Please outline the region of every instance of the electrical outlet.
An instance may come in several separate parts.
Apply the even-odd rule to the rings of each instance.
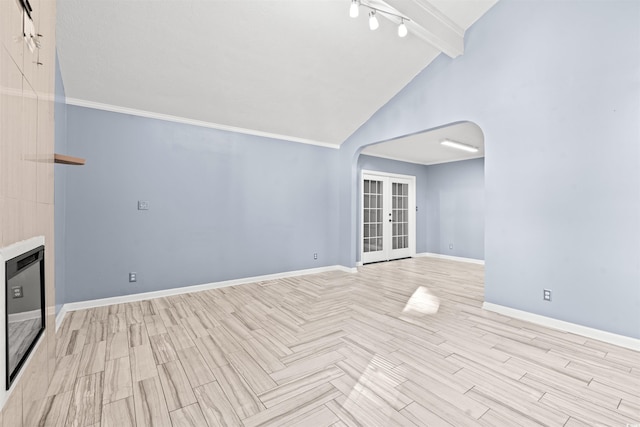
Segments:
[[[551,290],[545,289],[543,289],[543,300],[547,301],[551,301]]]
[[[318,259],[318,255],[319,254],[315,253],[313,255],[314,260],[317,260]]]
[[[129,275],[129,282],[137,282],[137,273],[135,272],[130,272]]]
[[[150,202],[141,200],[139,201],[138,202],[138,210],[149,210],[149,203]]]
[[[12,299],[21,298],[24,296],[23,293],[23,287],[21,286],[15,286],[11,288],[12,294]]]

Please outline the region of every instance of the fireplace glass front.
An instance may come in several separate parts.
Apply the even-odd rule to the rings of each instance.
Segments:
[[[44,245],[34,249],[7,261],[5,266],[6,276],[6,293],[5,297],[6,307],[6,389],[8,390],[43,332],[45,327],[44,314],[45,303],[44,298]]]

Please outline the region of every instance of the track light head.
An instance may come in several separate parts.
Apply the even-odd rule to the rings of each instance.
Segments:
[[[360,5],[370,9],[369,16],[369,28],[373,31],[379,28],[380,24],[377,18],[377,12],[381,13],[386,17],[387,15],[400,19],[400,23],[398,27],[398,36],[402,38],[407,36],[408,30],[405,21],[407,22],[411,21],[409,18],[394,11],[380,9],[368,3],[368,0],[351,0],[350,11],[350,17],[354,18],[358,17]],[[396,19],[392,19],[393,22]]]
[[[401,22],[399,26],[398,27],[398,36],[402,38],[406,37],[408,33],[408,31],[407,27],[404,22],[404,19],[401,19]]]
[[[353,18],[357,18],[359,15],[359,1],[357,0],[353,0],[351,1],[350,12],[350,17]]]
[[[379,24],[378,20],[376,16],[376,12],[377,11],[373,10],[369,13],[369,29],[373,31],[379,28]]]

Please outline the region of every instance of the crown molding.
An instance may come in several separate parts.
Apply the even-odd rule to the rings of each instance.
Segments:
[[[317,146],[334,149],[340,149],[340,145],[286,135],[277,134],[255,130],[225,125],[204,121],[197,120],[176,116],[124,107],[67,97],[66,104],[69,105],[106,111],[154,119],[184,124],[201,127],[249,135]]]

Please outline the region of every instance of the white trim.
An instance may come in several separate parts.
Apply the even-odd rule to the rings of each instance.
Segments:
[[[16,323],[41,318],[41,309],[37,309],[29,311],[17,313],[8,315],[8,323]]]
[[[420,165],[430,166],[435,165],[450,163],[469,160],[484,158],[486,156],[483,154],[481,155],[455,159],[438,161],[434,162],[424,162],[416,161],[415,157],[414,159],[403,158],[400,156],[396,157],[390,155],[367,153],[365,148],[361,154],[368,156],[382,158],[390,160],[398,161]]]
[[[167,121],[220,130],[250,135],[281,140],[312,145],[335,149],[340,149],[340,145],[327,142],[319,141],[291,136],[225,125],[204,121],[153,112],[124,107],[90,101],[74,98],[66,98],[66,104],[76,106],[101,110]]]
[[[546,327],[583,336],[588,338],[606,342],[615,345],[638,351],[640,351],[640,339],[629,337],[576,324],[508,307],[486,302],[484,302],[482,308],[486,310],[510,317],[540,325]]]
[[[23,241],[17,242],[6,247],[0,249],[0,259],[2,259],[3,263],[10,259],[14,258],[38,247],[45,245],[45,240],[44,236],[38,236]]]
[[[472,263],[474,264],[485,265],[485,261],[478,259],[461,257],[431,253],[421,253],[414,255],[417,257],[429,257],[449,260],[461,262]]]
[[[409,189],[409,205],[408,209],[409,217],[409,239],[408,256],[412,257],[416,255],[416,240],[417,236],[416,219],[416,198],[417,178],[413,175],[408,175],[362,169],[360,175],[360,210],[359,214],[360,222],[360,233],[359,237],[360,245],[360,259],[365,263],[364,240],[364,181],[371,177],[384,179],[384,193],[391,193],[391,186],[390,182],[394,180],[403,181],[408,181]],[[365,262],[371,262],[388,261],[406,257],[407,255],[398,256],[397,252],[395,253],[394,258],[390,258],[393,251],[389,242],[382,245],[388,248],[372,260],[371,253],[367,253],[370,259]],[[391,197],[384,197],[383,206],[384,210],[390,212],[391,210]],[[391,236],[391,226],[384,220],[383,235]],[[396,251],[401,251],[405,249],[397,250]]]
[[[67,312],[67,309],[66,304],[64,304],[56,316],[55,321],[55,331],[57,332],[62,323]]]
[[[6,247],[0,249],[0,277],[4,283],[6,279],[5,263],[9,260],[41,246],[45,246],[45,240],[44,236],[38,236],[23,241],[17,242]],[[32,357],[35,355],[40,344],[46,336],[47,332],[46,330],[40,337],[16,378],[13,381],[9,390],[5,390],[5,383],[0,388],[0,410],[2,409],[22,376],[27,370]],[[6,378],[6,325],[5,316],[1,314],[0,319],[0,380],[4,382]],[[5,307],[5,292],[0,292],[0,307]]]
[[[358,273],[358,271],[357,267],[348,267],[340,265],[335,265],[337,266],[332,266],[332,269],[326,271],[341,271],[347,273]]]
[[[361,171],[361,175],[372,175],[380,177],[387,177],[405,179],[416,179],[416,176],[412,175],[408,175],[392,173],[362,169]]]
[[[7,391],[4,390],[6,386],[6,372],[2,380],[5,383],[2,388],[5,394],[0,397],[0,410],[4,408],[4,406],[9,399],[11,395],[17,387],[16,386],[23,376],[28,369],[27,368],[31,362],[32,358],[34,357],[38,350],[41,343],[45,340],[46,334],[46,330],[41,334],[29,355],[25,361],[17,376],[16,376],[12,382],[10,389]]]
[[[357,263],[356,261],[356,267],[360,267],[364,265],[362,261],[358,261]]]
[[[339,265],[330,266],[301,270],[257,276],[212,283],[175,288],[163,290],[92,300],[68,303],[65,304],[58,315],[61,323],[66,312],[84,309],[151,299],[207,290],[271,280],[322,273],[332,271],[340,271],[348,273],[357,273],[357,269]]]

